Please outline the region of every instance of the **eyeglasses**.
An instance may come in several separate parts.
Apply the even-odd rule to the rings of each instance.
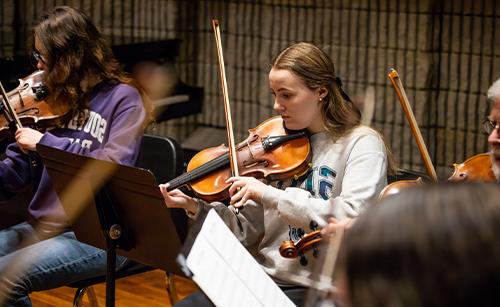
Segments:
[[[42,56],[38,50],[33,50],[32,53],[33,58],[37,61],[39,61],[45,64],[46,62],[43,56]]]
[[[500,122],[496,122],[491,120],[487,118],[483,121],[483,128],[484,130],[487,134],[491,134],[495,129],[499,129],[500,127]]]

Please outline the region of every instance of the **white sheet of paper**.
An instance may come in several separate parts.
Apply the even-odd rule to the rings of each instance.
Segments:
[[[257,262],[241,244],[214,210],[210,210],[200,232],[194,243],[187,259],[187,265],[193,274],[193,279],[216,306],[224,307],[229,306],[248,307],[261,306],[295,306],[292,302],[277,285],[263,270]]]

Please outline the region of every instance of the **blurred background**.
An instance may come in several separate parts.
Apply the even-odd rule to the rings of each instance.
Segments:
[[[120,61],[144,86],[154,103],[156,121],[147,128],[148,133],[173,137],[187,149],[194,151],[223,142],[225,137],[223,108],[214,38],[210,20],[217,17],[220,23],[236,139],[245,140],[248,130],[273,115],[272,100],[267,81],[270,61],[285,47],[299,41],[311,42],[323,48],[331,57],[348,93],[362,108],[366,92],[374,92],[375,110],[371,125],[382,133],[390,144],[399,167],[419,171],[425,171],[423,162],[396,96],[387,76],[388,69],[393,66],[399,72],[439,177],[446,178],[452,173],[452,164],[487,150],[486,136],[480,124],[489,112],[485,97],[489,85],[500,76],[500,3],[495,0],[429,0],[413,1],[409,0],[289,1],[268,0],[252,1],[94,0],[57,1],[3,0],[0,4],[0,79],[11,89],[16,86],[16,80],[27,75],[34,70],[28,55],[31,51],[31,28],[42,12],[57,5],[68,5],[78,7],[87,13],[107,37]]]

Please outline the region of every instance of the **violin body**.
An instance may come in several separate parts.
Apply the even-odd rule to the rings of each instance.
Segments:
[[[488,182],[495,181],[495,177],[492,170],[492,165],[491,158],[489,153],[482,153],[471,157],[462,163],[458,164],[453,164],[454,168],[454,173],[447,180],[455,182],[462,181],[471,181]]]
[[[241,176],[252,176],[256,178],[266,178],[271,181],[283,179],[301,175],[308,170],[311,157],[311,150],[309,141],[305,133],[292,134],[284,128],[283,120],[279,116],[268,119],[255,128],[249,130],[249,138],[236,145],[237,166]],[[207,201],[223,200],[229,197],[228,190],[230,186],[225,181],[232,176],[229,164],[228,148],[224,145],[203,150],[194,156],[189,162],[186,173],[169,182],[169,190],[188,184],[197,196]]]
[[[22,79],[19,79],[20,85],[13,90],[7,93],[11,107],[17,115],[22,125],[43,130],[47,128],[59,125],[62,119],[62,115],[67,113],[66,110],[60,110],[48,104],[45,99],[48,95],[47,91],[43,84],[43,71],[37,71]],[[10,121],[4,113],[0,117],[0,139],[7,137],[11,134],[10,129]]]
[[[391,195],[394,195],[400,193],[402,189],[403,190],[410,187],[422,185],[423,181],[421,177],[418,178],[413,180],[401,180],[395,181],[387,185],[380,193],[378,197],[379,199],[383,199]]]
[[[491,158],[489,153],[483,153],[472,156],[462,163],[454,163],[454,172],[448,179],[448,181],[453,182],[467,181],[476,182],[491,182],[496,180],[492,170],[492,165]],[[415,180],[404,180],[396,181],[386,186],[379,194],[379,199],[382,199],[390,195],[396,194],[406,188],[423,184],[422,178],[419,178]]]

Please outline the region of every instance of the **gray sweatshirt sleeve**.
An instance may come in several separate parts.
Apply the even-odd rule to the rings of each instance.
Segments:
[[[341,190],[339,195],[334,195],[328,199],[314,197],[310,192],[301,188],[291,187],[281,190],[268,186],[264,194],[262,203],[266,206],[277,209],[281,218],[291,226],[308,229],[311,220],[316,221],[320,227],[325,227],[326,219],[331,216],[341,219],[347,217],[354,218],[362,212],[368,201],[374,199],[386,184],[387,160],[384,146],[380,139],[376,137],[365,136],[357,139],[346,158],[344,172],[341,183]]]
[[[261,241],[264,234],[264,212],[262,206],[252,201],[248,202],[242,210],[241,208],[238,214],[237,214],[232,206],[227,206],[220,202],[216,202],[208,203],[202,200],[198,199],[199,209],[195,216],[192,219],[188,236],[184,245],[183,253],[187,254],[188,253],[197,235],[200,230],[207,215],[210,210],[215,210],[225,223],[244,246],[251,252],[257,250],[259,242]]]

